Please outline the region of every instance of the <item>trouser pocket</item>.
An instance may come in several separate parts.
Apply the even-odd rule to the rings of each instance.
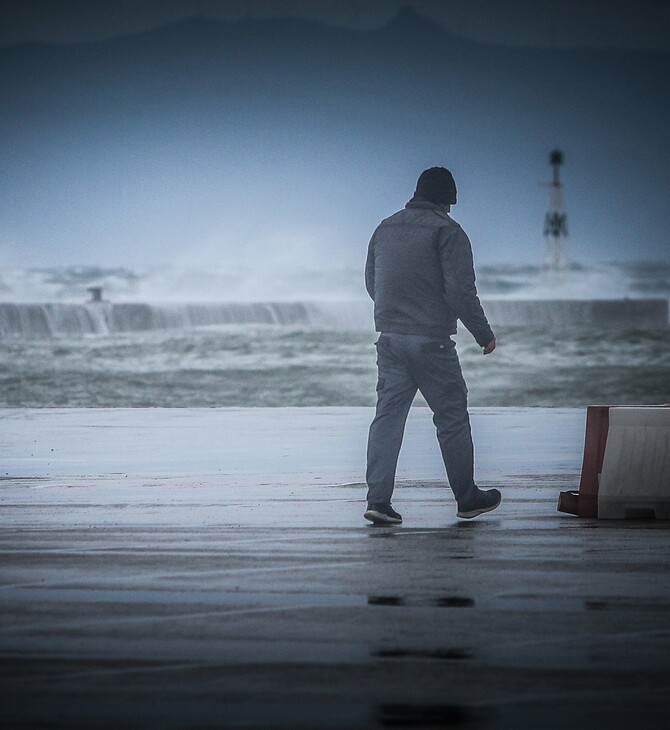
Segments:
[[[449,340],[445,341],[435,341],[427,342],[421,345],[420,350],[422,354],[428,354],[448,352],[454,347],[453,341]]]

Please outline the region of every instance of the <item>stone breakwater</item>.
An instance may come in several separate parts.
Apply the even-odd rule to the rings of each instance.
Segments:
[[[484,300],[484,306],[489,320],[495,325],[593,325],[606,327],[617,326],[668,327],[668,300],[663,298],[647,299],[627,299],[563,300]]]
[[[326,329],[372,330],[371,303],[366,300],[336,302],[250,302],[162,304],[138,303],[0,303],[0,337],[40,338],[67,335],[96,334],[101,335],[130,332],[172,329],[186,329],[216,325],[252,325],[299,326]],[[576,300],[486,299],[483,303],[492,325],[527,326],[561,326],[568,325],[658,327],[668,327],[668,300],[664,298],[647,299]]]

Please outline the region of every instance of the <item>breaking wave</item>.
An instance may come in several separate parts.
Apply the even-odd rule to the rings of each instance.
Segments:
[[[266,325],[351,330],[372,329],[371,305],[362,301],[328,303],[302,302],[150,305],[145,303],[33,304],[16,304],[0,303],[0,338],[15,337],[39,338],[61,336],[99,335],[226,325]],[[485,300],[484,305],[491,325],[538,326],[592,325],[598,327],[625,325],[653,327],[665,327],[668,323],[668,301],[664,299],[588,300]]]
[[[213,265],[204,269],[168,266],[147,270],[82,266],[39,268],[0,268],[0,301],[17,303],[56,302],[84,303],[88,297],[87,288],[102,287],[105,298],[113,302],[177,303],[182,302],[246,302],[325,301],[364,299],[362,260],[359,267],[346,266],[290,271],[254,271],[237,266]],[[574,265],[557,280],[548,280],[539,266],[483,265],[477,267],[477,279],[480,296],[491,299],[610,299],[650,297],[670,297],[670,262],[650,262],[603,263],[593,266]]]
[[[41,338],[59,336],[104,335],[161,330],[181,330],[220,325],[259,325],[286,326],[332,330],[372,330],[372,308],[363,288],[361,271],[347,268],[286,274],[263,280],[242,271],[198,271],[166,267],[144,273],[121,268],[73,267],[44,269],[0,269],[0,329],[0,337]],[[495,326],[568,325],[665,327],[668,323],[668,297],[670,293],[670,264],[637,262],[622,264],[604,264],[594,268],[574,267],[558,281],[549,282],[537,266],[482,266],[478,271],[478,287],[491,323]],[[93,287],[103,290],[103,302],[85,301]]]
[[[15,336],[35,338],[70,335],[100,335],[170,329],[184,329],[220,325],[262,325],[316,327],[328,329],[359,329],[372,327],[369,309],[360,302],[329,304],[304,302],[197,304],[171,304],[123,303],[113,304],[104,302],[83,304],[56,303],[38,304],[22,304],[0,303],[0,338]]]

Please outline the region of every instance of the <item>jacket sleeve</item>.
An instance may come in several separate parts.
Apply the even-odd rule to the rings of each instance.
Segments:
[[[365,271],[365,283],[367,291],[372,300],[374,301],[375,273],[374,246],[375,236],[374,233],[369,243]]]
[[[471,244],[465,232],[459,226],[453,229],[442,228],[438,248],[443,271],[445,295],[448,305],[469,331],[480,346],[485,347],[495,336],[489,324],[477,294]]]

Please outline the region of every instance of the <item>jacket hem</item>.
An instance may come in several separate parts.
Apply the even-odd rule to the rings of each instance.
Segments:
[[[436,327],[424,326],[413,324],[408,325],[394,324],[376,323],[375,328],[377,332],[384,333],[389,333],[426,336],[440,338],[449,337],[457,332],[456,327]]]

